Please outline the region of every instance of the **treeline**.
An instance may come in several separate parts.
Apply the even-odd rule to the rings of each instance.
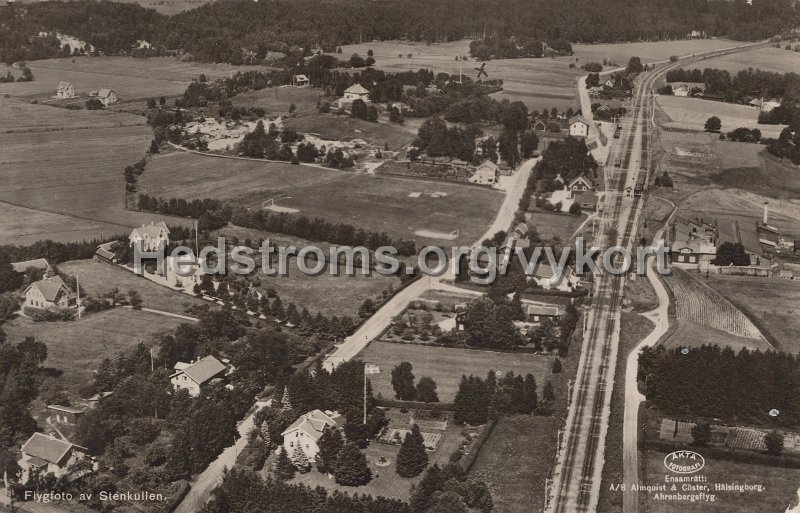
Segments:
[[[534,41],[548,41],[552,48],[564,47],[559,41],[586,42],[611,42],[683,38],[693,30],[701,30],[710,36],[726,36],[734,39],[753,40],[768,38],[798,24],[798,10],[790,0],[774,0],[767,2],[707,2],[703,0],[682,0],[677,2],[602,0],[588,4],[580,0],[568,0],[555,6],[545,0],[489,0],[483,3],[464,0],[407,0],[373,3],[367,8],[358,3],[310,0],[265,2],[242,0],[210,3],[169,17],[136,5],[83,0],[75,2],[53,2],[19,5],[12,3],[0,8],[0,19],[6,20],[0,33],[0,58],[7,62],[56,56],[60,50],[58,43],[38,41],[38,32],[55,30],[82,39],[104,54],[131,53],[137,40],[144,39],[160,48],[186,51],[198,60],[238,64],[253,59],[264,59],[270,52],[289,53],[303,52],[317,45],[330,52],[339,45],[368,40],[455,41],[466,37],[479,38],[489,34],[501,41],[512,36],[528,51],[535,53],[538,47]]]
[[[751,351],[745,348],[737,354],[729,346],[723,349],[717,346],[705,345],[698,348],[683,348],[667,349],[661,345],[655,348],[644,348],[639,358],[639,381],[643,386],[648,401],[665,414],[673,416],[691,416],[721,419],[725,422],[764,424],[768,418],[767,412],[777,408],[781,413],[768,421],[781,426],[796,426],[800,420],[800,398],[796,392],[800,386],[800,358],[787,353]]]
[[[548,381],[544,387],[542,401],[539,400],[536,380],[531,373],[524,376],[508,372],[498,380],[495,371],[490,370],[485,380],[472,375],[468,377],[463,375],[454,400],[454,418],[457,422],[473,425],[485,424],[490,418],[495,418],[499,415],[512,414],[531,414],[548,415],[552,413],[552,403],[555,398],[552,384]]]
[[[401,256],[409,256],[416,253],[415,241],[403,239],[392,240],[386,232],[378,232],[361,229],[345,223],[330,223],[321,218],[310,219],[306,217],[236,206],[216,199],[188,200],[172,198],[167,200],[150,196],[146,194],[139,194],[138,199],[139,210],[179,216],[197,218],[199,231],[211,231],[232,223],[238,226],[274,233],[278,233],[295,236],[314,241],[323,241],[345,246],[363,246],[373,250],[381,246],[393,246]]]
[[[115,240],[127,239],[128,233],[118,235],[101,239],[86,240],[79,242],[62,243],[49,240],[38,241],[30,245],[24,246],[4,245],[0,246],[0,262],[16,262],[40,258],[44,258],[51,264],[58,264],[66,261],[92,258],[99,244]]]
[[[799,121],[791,126],[784,128],[778,138],[767,141],[767,151],[780,158],[788,158],[795,164],[800,164],[800,127],[798,127]]]
[[[470,55],[481,61],[492,59],[531,57],[536,58],[542,57],[547,54],[573,55],[572,45],[565,39],[559,38],[546,42],[536,39],[524,37],[506,37],[495,34],[494,36],[473,40],[470,44]]]
[[[666,78],[666,82],[691,82],[704,83],[706,87],[705,92],[723,94],[727,102],[744,103],[752,99],[761,99],[782,98],[788,92],[797,92],[800,88],[800,76],[796,73],[779,73],[750,68],[738,71],[735,75],[731,75],[727,70],[712,68],[686,70],[682,67],[668,72]]]

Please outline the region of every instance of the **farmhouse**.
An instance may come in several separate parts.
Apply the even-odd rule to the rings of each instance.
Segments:
[[[30,284],[24,291],[25,299],[24,306],[43,310],[61,308],[67,308],[76,306],[76,297],[59,275],[51,276]]]
[[[670,82],[674,96],[683,97],[693,96],[704,92],[705,88],[705,84],[701,82]]]
[[[581,174],[569,182],[567,186],[570,192],[574,194],[577,193],[589,191],[594,191],[594,186],[591,180],[585,175]]]
[[[84,414],[84,410],[60,405],[48,405],[47,409],[50,413],[52,419],[56,422],[67,424],[76,425],[80,417]]]
[[[60,81],[57,87],[56,94],[56,98],[62,99],[67,98],[71,98],[75,97],[75,91],[73,86],[70,82],[66,81]]]
[[[761,99],[753,99],[748,104],[757,108],[763,112],[770,112],[781,105],[780,101],[770,100],[765,100]]]
[[[192,397],[196,397],[200,394],[202,387],[206,385],[214,379],[222,376],[227,369],[225,365],[213,356],[209,355],[193,363],[177,362],[174,367],[175,371],[169,378],[175,390],[186,389]]]
[[[285,449],[288,454],[292,453],[296,447],[300,447],[309,459],[313,461],[319,450],[318,443],[323,434],[325,429],[340,427],[344,422],[344,417],[337,412],[328,410],[324,411],[317,409],[301,416],[282,433]]]
[[[497,177],[499,169],[497,165],[490,161],[485,161],[477,167],[469,179],[470,183],[485,185],[494,185],[497,181]]]
[[[370,104],[369,95],[369,91],[359,84],[355,84],[345,89],[343,98],[339,98],[339,108],[346,109],[350,108],[355,100],[362,100],[368,105]]]
[[[22,470],[21,483],[27,483],[31,471],[38,471],[42,474],[52,473],[57,478],[69,475],[70,466],[85,459],[89,451],[84,447],[79,446],[36,431],[21,447],[21,459],[17,462]]]
[[[536,267],[534,276],[528,278],[546,290],[555,289],[569,291],[578,281],[574,274],[573,269],[569,266],[565,266],[561,274],[557,274],[556,270],[547,263],[541,263]]]
[[[108,263],[117,263],[118,259],[117,260],[116,254],[118,243],[117,241],[113,241],[102,244],[100,244],[97,248],[94,256],[95,260]]]
[[[152,251],[157,249],[162,242],[166,248],[169,243],[169,235],[170,231],[164,222],[160,222],[156,224],[151,222],[149,225],[143,225],[133,230],[128,238],[132,247],[137,243],[141,243],[141,248],[145,251]]]
[[[580,115],[570,118],[569,123],[569,135],[577,137],[588,137],[589,131],[591,124],[586,118]]]
[[[292,86],[297,87],[307,87],[310,83],[309,78],[304,74],[298,74],[293,76],[292,81]]]
[[[34,269],[38,271],[45,271],[49,265],[46,259],[42,258],[37,259],[29,260],[19,262],[15,262],[11,264],[15,272],[21,273],[25,273],[29,269]]]
[[[116,93],[112,90],[108,88],[103,88],[99,90],[97,95],[97,99],[105,106],[116,103],[118,100]]]

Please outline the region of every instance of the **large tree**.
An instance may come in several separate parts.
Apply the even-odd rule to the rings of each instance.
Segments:
[[[437,392],[437,386],[435,381],[431,377],[423,376],[416,385],[416,392],[417,400],[428,403],[435,402],[439,402],[439,398]]]
[[[322,472],[332,473],[336,467],[338,455],[344,445],[344,440],[339,429],[334,429],[326,428],[318,441],[319,451],[316,458],[317,469]]]
[[[366,484],[371,480],[372,475],[364,455],[355,444],[348,442],[343,447],[338,454],[336,468],[334,472],[334,476],[336,483],[346,486],[357,486]]]
[[[415,400],[417,396],[417,391],[415,387],[413,369],[411,362],[404,361],[397,365],[391,372],[391,383],[395,393],[395,397],[400,400]]]
[[[418,475],[427,468],[428,460],[428,456],[424,445],[424,441],[418,424],[413,424],[411,431],[407,433],[398,453],[396,464],[396,472],[403,477],[413,477]]]

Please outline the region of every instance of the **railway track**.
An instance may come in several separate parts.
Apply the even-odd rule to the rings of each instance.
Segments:
[[[559,451],[548,508],[548,512],[563,513],[595,511],[597,507],[611,394],[613,388],[623,291],[625,282],[625,275],[603,272],[596,281],[593,302],[589,314],[579,366],[565,427],[565,438]],[[652,92],[656,83],[671,69],[716,56],[752,48],[760,45],[744,46],[713,52],[671,63],[642,74],[636,85],[632,108],[624,124],[619,143],[613,148],[606,165],[607,187],[604,212],[600,222],[599,248],[605,249],[617,245],[630,249],[634,244],[639,211],[641,207],[641,197],[634,193],[641,172],[645,173],[643,178],[645,186],[649,183],[650,123],[654,103]],[[613,261],[615,266],[620,265],[621,256],[616,255]]]

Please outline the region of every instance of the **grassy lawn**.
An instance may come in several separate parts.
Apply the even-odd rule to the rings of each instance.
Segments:
[[[363,120],[350,117],[346,115],[321,114],[291,118],[285,121],[285,126],[302,133],[314,134],[325,140],[334,140],[351,141],[357,139],[361,139],[381,148],[388,144],[390,150],[398,150],[410,144],[416,138],[416,130],[400,125],[384,123],[373,123]]]
[[[785,511],[800,482],[800,469],[793,469],[716,460],[706,457],[704,467],[698,474],[706,476],[711,489],[708,493],[716,496],[714,502],[703,502],[653,500],[653,494],[647,494],[646,504],[648,513],[707,513],[711,512],[738,513],[781,513]],[[653,485],[664,484],[666,475],[673,475],[666,470],[663,464],[665,454],[648,450],[643,462],[646,467],[646,477],[641,484]],[[714,491],[714,483],[763,485],[763,491]],[[682,485],[678,484],[678,492]]]
[[[117,308],[112,310],[85,315],[80,319],[67,322],[33,322],[29,319],[21,318],[6,322],[3,327],[11,341],[18,341],[29,335],[47,344],[48,358],[44,365],[64,371],[60,381],[66,389],[76,392],[90,383],[93,378],[93,372],[104,357],[113,358],[123,351],[136,345],[141,342],[148,343],[153,336],[173,328],[186,321],[151,313],[124,308]]]
[[[744,52],[740,52],[708,59],[686,67],[690,69],[698,69],[713,68],[727,70],[734,76],[736,72],[750,68],[757,68],[763,71],[780,73],[795,72],[800,66],[800,53],[771,47],[766,47]]]
[[[517,513],[542,512],[544,507],[545,480],[549,477],[554,461],[558,437],[557,432],[561,422],[559,418],[520,415],[502,417],[483,446],[470,472],[471,477],[485,481],[491,490],[494,504],[494,511],[501,513]]]
[[[118,267],[92,260],[78,260],[63,263],[59,265],[59,269],[70,275],[77,276],[83,289],[90,295],[96,295],[105,293],[116,287],[124,293],[131,289],[137,290],[143,299],[143,307],[180,314],[184,313],[187,307],[194,305],[202,305],[210,303],[189,295],[178,292],[150,281]]]
[[[800,351],[800,343],[797,336],[800,331],[800,282],[774,278],[757,278],[738,276],[711,275],[706,283],[743,311],[761,330],[767,333],[779,344],[781,349],[794,354]]]
[[[280,196],[276,204],[298,210],[300,214],[311,218],[319,216],[331,222],[347,222],[366,229],[385,231],[394,238],[417,239],[422,244],[471,244],[481,237],[493,220],[502,200],[502,193],[492,190],[461,185],[298,166],[289,164],[231,160],[174,152],[153,158],[140,179],[139,191],[164,198],[179,197],[187,199],[214,198],[234,201],[255,208],[261,207],[264,200]],[[443,233],[459,230],[459,236],[451,242],[417,236],[415,232],[421,230]],[[447,196],[435,198],[428,194],[422,194],[418,197],[408,197],[414,192],[444,192]]]
[[[586,218],[586,214],[580,215],[576,215],[561,213],[555,213],[542,211],[526,212],[526,222],[531,228],[535,228],[537,232],[543,241],[558,240],[567,242],[577,229]]]
[[[661,343],[667,348],[686,347],[698,347],[704,345],[717,345],[721,347],[729,346],[736,352],[746,347],[752,350],[759,349],[764,351],[769,349],[769,345],[761,340],[736,336],[720,330],[693,322],[677,319],[670,319],[671,326],[668,335]]]
[[[533,374],[540,389],[551,376],[550,369],[553,358],[539,355],[515,353],[500,353],[458,348],[450,348],[380,342],[376,341],[369,344],[359,355],[364,361],[378,365],[382,371],[370,378],[376,395],[380,394],[387,399],[394,399],[394,393],[391,383],[391,370],[402,361],[411,362],[416,379],[426,376],[433,378],[437,385],[439,399],[443,402],[452,402],[461,380],[462,375],[475,375],[484,379],[489,370],[504,372],[512,371],[516,374]]]

